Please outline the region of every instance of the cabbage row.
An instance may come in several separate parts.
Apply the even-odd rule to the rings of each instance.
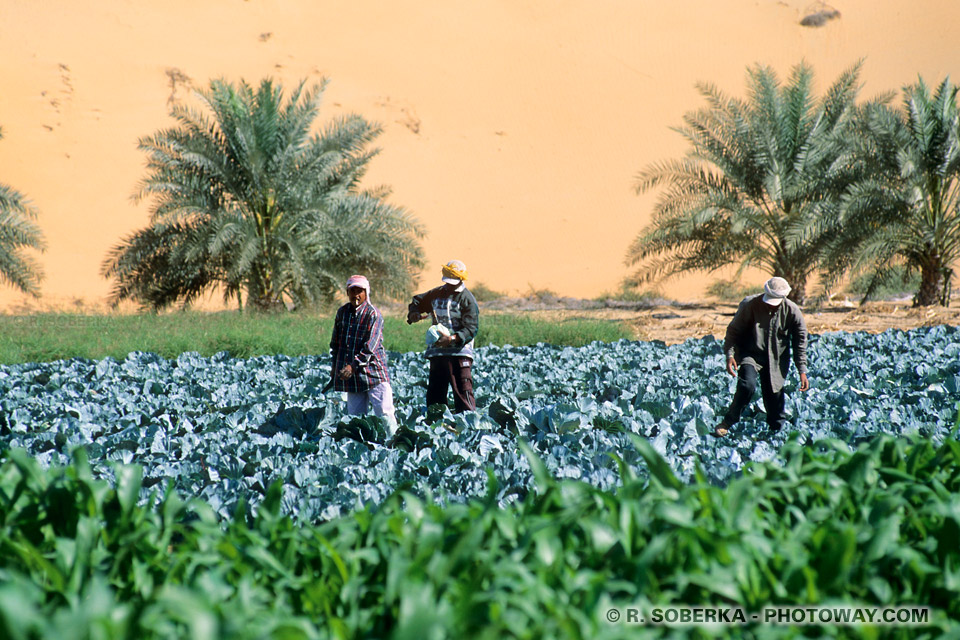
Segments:
[[[123,360],[71,360],[0,367],[0,446],[24,448],[44,467],[69,464],[72,449],[83,446],[95,477],[112,480],[116,463],[136,463],[145,470],[140,499],[167,488],[205,499],[222,518],[231,514],[240,500],[257,505],[275,480],[282,480],[281,510],[303,520],[328,520],[365,504],[380,504],[398,488],[458,503],[487,494],[489,469],[496,477],[501,506],[524,496],[534,486],[529,461],[519,450],[518,441],[527,440],[554,478],[580,479],[602,490],[620,486],[623,473],[648,474],[647,466],[629,440],[637,435],[649,441],[681,480],[690,481],[698,466],[708,482],[724,486],[749,463],[777,460],[781,447],[792,437],[804,442],[830,438],[855,443],[880,433],[917,434],[941,443],[954,429],[960,397],[960,339],[955,328],[944,326],[910,331],[889,331],[879,335],[835,333],[813,336],[809,350],[811,391],[799,394],[794,372],[788,386],[787,410],[792,416],[796,434],[767,435],[759,397],[730,437],[718,441],[708,435],[731,399],[734,380],[725,373],[721,344],[709,337],[671,346],[658,342],[595,343],[581,348],[491,346],[480,349],[473,369],[479,411],[460,415],[424,411],[427,365],[418,353],[391,354],[391,369],[401,431],[396,441],[387,444],[380,420],[344,417],[338,395],[319,392],[330,376],[330,358],[277,356],[236,359],[223,352],[207,359],[191,352],[172,360],[136,351]]]

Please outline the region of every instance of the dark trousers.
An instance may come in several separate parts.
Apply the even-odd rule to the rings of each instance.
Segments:
[[[428,407],[437,404],[446,404],[448,387],[452,387],[454,396],[455,412],[472,411],[476,410],[471,370],[472,360],[468,358],[445,356],[430,357],[430,368],[426,399]]]
[[[752,400],[756,389],[758,378],[759,378],[764,406],[767,416],[767,422],[770,429],[776,431],[781,429],[785,422],[783,415],[785,400],[785,395],[783,389],[778,392],[774,392],[768,375],[759,375],[757,370],[753,365],[743,364],[739,368],[736,389],[732,403],[724,418],[724,422],[729,425],[735,424],[740,418],[742,412]]]

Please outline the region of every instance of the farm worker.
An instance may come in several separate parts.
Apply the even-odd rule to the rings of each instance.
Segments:
[[[721,437],[727,435],[753,397],[759,379],[768,425],[771,432],[779,432],[784,424],[784,380],[789,370],[791,353],[800,376],[800,389],[803,393],[809,388],[806,351],[808,335],[804,319],[798,306],[786,297],[792,289],[785,279],[773,276],[765,284],[763,293],[750,296],[742,300],[733,319],[727,328],[724,343],[727,371],[738,379],[732,405],[712,434]]]
[[[374,414],[385,419],[389,433],[393,435],[397,429],[392,389],[387,367],[387,359],[382,340],[383,316],[370,302],[370,285],[366,277],[354,274],[346,282],[348,302],[339,308],[335,317],[330,346],[332,356],[335,391],[347,392],[347,414],[352,415],[364,415],[370,407]]]
[[[468,276],[466,266],[460,260],[452,260],[441,268],[442,285],[421,294],[415,295],[408,307],[407,323],[411,324],[428,317],[434,318],[434,324],[443,326],[432,334],[437,338],[427,348],[424,355],[430,362],[430,367],[426,401],[428,407],[435,404],[446,404],[448,387],[452,387],[456,413],[476,410],[471,369],[474,357],[473,341],[479,327],[479,308],[475,298],[464,284]]]

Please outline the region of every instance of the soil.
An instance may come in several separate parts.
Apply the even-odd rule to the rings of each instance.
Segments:
[[[574,318],[608,319],[625,322],[631,329],[636,340],[660,340],[668,344],[676,344],[688,339],[712,335],[719,340],[723,339],[726,328],[736,312],[737,304],[710,302],[681,303],[666,301],[645,305],[613,302],[601,303],[558,298],[552,305],[526,300],[508,299],[516,302],[498,301],[481,305],[487,313],[524,311],[544,320],[562,320]],[[960,307],[934,307],[912,308],[910,300],[868,302],[862,305],[852,301],[833,302],[825,306],[803,310],[809,333],[818,334],[837,331],[878,333],[891,329],[905,330],[942,324],[960,326]]]

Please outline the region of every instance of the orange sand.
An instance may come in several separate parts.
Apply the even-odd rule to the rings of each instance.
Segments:
[[[921,74],[931,84],[960,69],[956,25],[960,23],[960,4],[952,0],[835,0],[842,17],[819,28],[800,27],[799,19],[824,5],[790,0],[339,0],[94,0],[4,0],[0,5],[0,115],[0,181],[28,195],[39,209],[50,249],[40,257],[45,267],[44,301],[102,301],[110,287],[98,271],[108,249],[147,220],[148,208],[129,199],[145,168],[136,140],[170,124],[168,100],[190,98],[183,76],[202,86],[215,76],[256,82],[269,74],[289,86],[303,78],[331,77],[322,118],[353,110],[385,125],[381,154],[373,163],[367,183],[393,185],[393,201],[413,211],[427,225],[425,285],[435,283],[441,263],[453,257],[466,261],[473,280],[515,294],[533,286],[583,298],[614,290],[628,271],[622,262],[626,248],[647,219],[656,194],[635,195],[632,176],[647,163],[680,155],[686,148],[674,127],[685,112],[702,106],[694,83],[708,80],[730,93],[741,94],[747,65],[769,63],[784,76],[802,58],[813,64],[821,89],[858,58],[865,58],[863,96],[898,89]],[[680,299],[699,296],[713,275],[672,281],[664,293]],[[14,307],[23,297],[6,287],[0,290],[0,309]]]

